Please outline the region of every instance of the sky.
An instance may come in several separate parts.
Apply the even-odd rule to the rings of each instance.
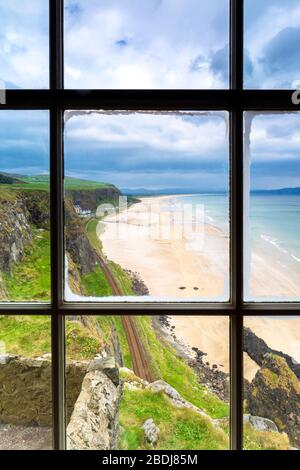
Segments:
[[[227,88],[228,84],[229,0],[122,0],[65,0],[65,83],[67,88]],[[250,88],[300,88],[300,0],[245,0],[245,87]],[[7,88],[45,88],[49,87],[48,44],[48,0],[0,0],[0,79]]]
[[[215,88],[228,86],[228,0],[65,0],[65,84],[71,88]],[[94,115],[73,117],[66,125],[66,170],[72,176],[96,179],[114,183],[122,187],[168,188],[173,187],[210,189],[214,190],[225,189],[228,182],[228,137],[225,119],[214,115],[203,117],[140,115],[133,116],[106,116]],[[245,0],[245,85],[250,88],[291,88],[300,85],[300,0]],[[8,88],[48,88],[48,0],[0,0],[0,78]],[[254,117],[251,136],[251,182],[253,188],[274,188],[286,186],[300,186],[299,167],[300,121],[298,115],[274,115]],[[40,111],[16,112],[0,111],[0,170],[36,174],[48,171],[48,114]]]
[[[65,137],[65,172],[69,176],[112,183],[121,188],[136,189],[177,189],[199,191],[216,191],[228,189],[228,161],[229,157],[228,128],[228,116],[226,112],[199,114],[164,114],[134,113],[128,114],[86,113],[78,115],[72,112],[66,116]],[[250,139],[251,143],[251,189],[268,189],[300,186],[300,113],[292,114],[260,114],[253,117]],[[47,111],[0,111],[0,171],[22,174],[46,174],[49,170],[49,117]]]

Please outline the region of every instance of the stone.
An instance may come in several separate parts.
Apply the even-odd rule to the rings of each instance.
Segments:
[[[88,369],[88,372],[95,371],[95,370],[102,371],[114,384],[114,385],[118,386],[120,382],[119,371],[119,369],[116,364],[114,357],[110,356],[102,358],[96,358],[90,362]]]
[[[39,358],[28,358],[6,354],[0,356],[0,422],[6,424],[29,426],[52,426],[52,412],[51,379],[52,375],[51,362],[49,359]],[[79,362],[73,361],[66,364],[66,378],[67,386],[66,388],[68,419],[80,392],[83,379],[86,372],[86,364]]]
[[[171,386],[167,383],[162,380],[157,381],[153,382],[146,386],[146,388],[154,392],[163,392],[169,398],[173,405],[179,408],[185,408],[190,409],[203,416],[204,416],[212,422],[212,420],[205,412],[186,400]]]
[[[265,418],[257,416],[254,416],[247,414],[245,415],[244,416],[244,423],[248,423],[252,425],[252,427],[259,431],[271,431],[279,433],[278,428],[274,422],[272,420]]]
[[[121,387],[116,387],[112,381],[100,370],[93,370],[87,373],[82,384],[82,388],[79,396],[74,408],[67,430],[67,445],[69,450],[109,450],[115,448],[118,434],[118,423],[117,416],[121,392]]]
[[[155,424],[152,418],[146,420],[142,426],[142,428],[144,431],[146,440],[151,444],[154,446],[157,444],[160,432],[160,430]]]

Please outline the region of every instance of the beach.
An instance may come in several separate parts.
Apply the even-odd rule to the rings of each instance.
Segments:
[[[149,290],[149,300],[228,300],[229,238],[225,230],[207,220],[204,214],[197,214],[197,227],[193,217],[188,216],[184,218],[179,212],[184,210],[176,205],[176,196],[140,197],[140,202],[132,205],[128,208],[117,213],[110,213],[101,224],[100,236],[104,253],[107,258],[117,263],[124,269],[137,272]],[[196,347],[205,353],[208,362],[220,366],[224,372],[229,372],[229,318],[210,316],[171,316],[171,323],[174,327],[174,332],[179,340],[185,345],[192,355],[191,347]],[[253,252],[252,257],[252,265],[250,283],[250,297],[261,298],[267,291],[269,299],[289,298],[300,296],[299,281],[295,275],[262,253]],[[262,317],[247,318],[245,322],[257,336],[265,340],[270,348],[283,351],[300,362],[300,316],[296,319],[278,319]],[[245,377],[251,381],[259,367],[245,353]]]
[[[185,221],[184,225],[177,220],[183,215],[174,211],[174,196],[142,197],[140,202],[133,205],[126,210],[116,214],[111,214],[106,217],[104,223],[104,231],[101,235],[104,253],[108,258],[121,265],[123,269],[131,270],[138,273],[145,283],[149,291],[149,295],[160,299],[175,300],[179,298],[197,300],[195,298],[221,300],[228,300],[228,235],[224,234],[219,228],[207,223],[199,217],[197,228],[192,221]]]

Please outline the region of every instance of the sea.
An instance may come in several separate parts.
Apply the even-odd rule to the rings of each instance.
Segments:
[[[251,193],[249,203],[249,223],[245,230],[246,235],[245,240],[249,246],[250,252],[254,250],[259,254],[271,256],[276,262],[292,271],[300,274],[300,195],[276,194],[266,194],[259,194]],[[196,195],[176,196],[176,203],[186,204],[188,202],[194,205],[204,205],[205,221],[221,229],[227,234],[229,233],[229,200],[228,195],[224,194],[194,194]]]

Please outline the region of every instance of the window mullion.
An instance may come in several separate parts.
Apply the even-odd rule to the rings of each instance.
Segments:
[[[237,99],[230,115],[230,127],[231,179],[230,183],[231,199],[231,238],[230,245],[231,267],[231,300],[235,307],[235,311],[231,313],[230,320],[230,372],[231,382],[230,433],[232,450],[241,450],[243,446],[243,323],[242,311],[243,301],[243,177],[243,108]],[[230,43],[230,66],[231,88],[243,94],[243,47],[244,34],[243,27],[244,17],[243,10],[244,0],[231,0]]]
[[[51,236],[51,287],[52,309],[52,385],[54,450],[62,450],[66,448],[65,390],[65,342],[64,317],[58,313],[63,301],[63,244],[64,240],[63,233],[63,112],[61,108],[61,103],[54,101],[50,110],[50,192]],[[50,93],[63,88],[63,0],[50,0]]]

